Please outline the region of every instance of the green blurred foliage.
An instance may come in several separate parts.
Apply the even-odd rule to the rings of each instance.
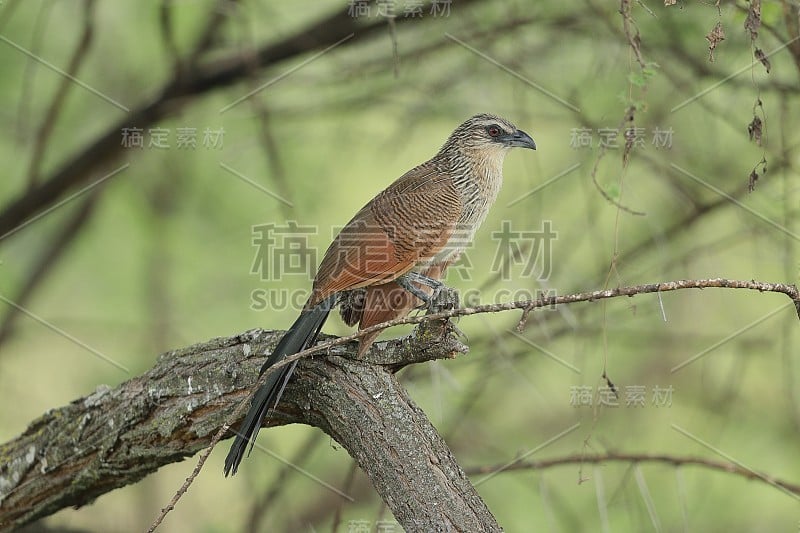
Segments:
[[[255,327],[284,328],[294,320],[302,298],[289,305],[254,310],[253,292],[305,294],[311,284],[308,275],[254,275],[253,225],[295,222],[315,228],[307,243],[318,261],[334,234],[368,199],[412,166],[429,158],[458,123],[477,111],[504,115],[535,138],[538,152],[514,151],[506,159],[502,194],[467,255],[469,266],[452,269],[447,283],[486,302],[515,300],[552,289],[560,293],[686,278],[732,278],[796,283],[798,276],[798,99],[778,86],[797,90],[798,69],[786,49],[771,56],[772,73],[751,62],[751,44],[735,4],[682,3],[668,8],[653,0],[632,8],[647,65],[640,69],[624,37],[617,3],[529,3],[519,0],[452,7],[449,17],[424,17],[397,30],[397,76],[389,32],[324,55],[224,112],[219,110],[301,63],[294,59],[233,86],[192,99],[177,114],[149,126],[169,129],[171,149],[125,148],[123,161],[131,165],[106,183],[90,221],[24,307],[127,368],[124,372],[24,315],[0,351],[0,438],[10,440],[44,411],[90,393],[100,384],[116,385],[148,369],[160,352]],[[526,458],[535,459],[611,451],[730,460],[795,483],[800,477],[796,440],[800,421],[797,317],[790,307],[749,330],[748,325],[788,302],[778,295],[712,289],[641,296],[534,312],[522,337],[512,333],[520,314],[478,315],[458,322],[469,337],[470,356],[406,369],[402,378],[466,467],[504,464],[535,449],[578,422],[579,428]],[[477,487],[506,530],[711,531],[794,530],[798,521],[797,499],[768,484],[695,466],[612,463],[500,473]],[[160,1],[99,3],[95,6],[93,43],[76,78],[131,109],[153,97],[175,68],[158,26]],[[5,204],[25,191],[34,140],[61,76],[4,42],[0,44],[0,120],[1,196]],[[221,478],[224,442],[161,530],[241,531],[254,503],[274,483],[282,462],[256,451],[233,481]],[[90,530],[143,530],[164,506],[193,466],[189,461],[164,468],[135,486],[115,491],[82,509],[61,511],[47,522]],[[84,18],[77,2],[27,1],[0,5],[0,34],[62,69],[68,63]],[[345,1],[283,3],[243,1],[226,16],[212,59],[293,34]],[[42,179],[126,114],[82,87],[71,86],[41,162]],[[340,498],[304,475],[290,473],[261,526],[271,530],[330,529]],[[76,199],[0,242],[0,294],[11,299],[29,274],[33,261],[79,203]],[[546,281],[523,275],[523,264],[513,263],[506,278],[496,275],[497,233],[505,220],[517,231],[537,230],[545,219],[553,222],[552,272]],[[168,1],[177,51],[188,53],[214,2]],[[333,486],[342,487],[353,461],[325,436],[301,466]],[[359,471],[352,489],[357,501],[344,504],[339,528],[390,516]],[[619,127],[628,104],[636,107],[634,124],[646,133],[623,168],[623,137],[600,158],[598,129]],[[603,387],[603,371],[621,390],[620,408],[574,407],[569,401],[575,386]],[[262,432],[261,443],[286,459],[318,429],[286,427]],[[221,148],[178,149],[173,136],[178,128],[225,129]],[[763,148],[747,140],[755,99],[763,100],[766,116]],[[698,179],[739,198],[691,220],[692,211],[721,198]],[[719,20],[727,33],[710,64],[704,36]],[[752,194],[740,194],[762,155],[771,168]],[[648,398],[645,407],[625,407],[625,390],[644,385]],[[785,32],[777,2],[764,5],[763,22]],[[672,406],[653,406],[652,391],[655,386],[673,388]],[[756,45],[770,53],[782,44],[764,27]],[[591,129],[592,147],[573,147],[572,137],[578,129]],[[673,131],[671,147],[656,147],[651,140],[656,129]],[[325,331],[340,335],[351,331],[333,317]],[[646,215],[632,216],[604,199],[598,186],[615,202]],[[675,373],[670,369],[707,350],[706,355]],[[265,149],[263,114],[275,150]],[[456,44],[447,34],[464,41],[492,60]]]

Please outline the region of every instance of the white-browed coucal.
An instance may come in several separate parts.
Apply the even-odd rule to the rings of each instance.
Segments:
[[[330,311],[337,305],[345,322],[363,329],[407,314],[422,302],[429,303],[442,287],[440,280],[446,269],[467,246],[497,197],[502,181],[502,167],[505,155],[511,147],[536,149],[533,139],[504,118],[479,113],[456,128],[436,155],[428,161],[408,171],[364,206],[341,231],[328,248],[314,279],[312,293],[300,315],[279,342],[261,369],[261,373],[284,358],[310,347],[315,341]],[[263,385],[255,392],[252,403],[225,461],[225,475],[236,472],[249,442],[254,439],[267,413],[276,407],[296,365],[296,361],[270,374]],[[360,339],[359,353],[364,353],[379,333],[372,333]]]

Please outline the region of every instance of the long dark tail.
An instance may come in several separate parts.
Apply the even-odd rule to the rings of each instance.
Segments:
[[[225,476],[236,473],[250,441],[250,451],[263,420],[270,410],[276,407],[297,364],[296,361],[270,374],[264,384],[254,394],[251,406],[226,457],[224,469]],[[331,296],[313,308],[304,310],[295,322],[287,331],[262,367],[260,376],[270,367],[287,357],[310,347],[316,340],[334,304],[336,297]]]

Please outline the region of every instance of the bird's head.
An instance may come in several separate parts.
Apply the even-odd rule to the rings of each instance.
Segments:
[[[479,114],[470,118],[456,128],[442,148],[442,152],[449,150],[453,150],[469,154],[481,154],[485,157],[493,157],[505,155],[509,148],[518,147],[536,149],[535,141],[525,132],[516,128],[514,124],[507,120],[500,117],[488,114]]]

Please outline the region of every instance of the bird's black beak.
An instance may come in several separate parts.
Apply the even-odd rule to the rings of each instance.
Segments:
[[[533,139],[525,132],[521,130],[518,130],[511,134],[506,135],[503,140],[506,145],[510,147],[517,147],[528,148],[536,150],[536,145]]]

